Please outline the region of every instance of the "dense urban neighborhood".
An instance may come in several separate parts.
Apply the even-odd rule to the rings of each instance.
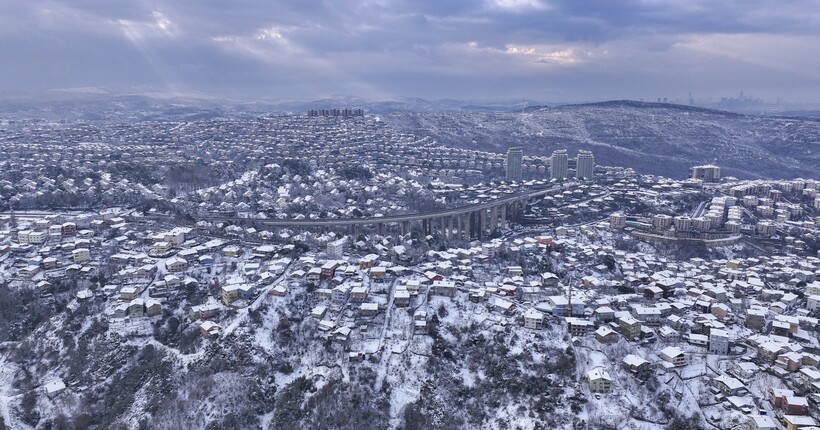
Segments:
[[[770,179],[721,175],[720,160],[660,176],[626,166],[595,165],[595,149],[556,149],[548,156],[519,145],[497,152],[447,146],[430,135],[397,130],[387,119],[358,110],[332,107],[305,113],[131,122],[2,118],[0,126],[0,344],[0,429],[358,428],[425,429],[819,429],[820,425],[820,178]]]

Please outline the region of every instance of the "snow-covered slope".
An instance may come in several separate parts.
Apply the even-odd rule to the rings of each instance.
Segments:
[[[554,149],[567,148],[572,153],[579,149],[593,150],[598,164],[632,167],[646,173],[662,174],[672,177],[685,177],[688,166],[705,163],[717,163],[722,167],[724,176],[785,178],[798,176],[813,177],[818,175],[820,121],[811,119],[745,115],[676,105],[632,102],[607,102],[596,104],[535,108],[520,112],[426,112],[389,114],[386,118],[391,125],[400,131],[431,135],[444,144],[458,147],[502,152],[513,146],[522,146],[529,155],[549,155]]]

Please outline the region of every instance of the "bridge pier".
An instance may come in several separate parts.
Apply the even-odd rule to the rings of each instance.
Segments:
[[[384,236],[385,234],[385,224],[383,223],[378,223],[377,226],[378,233],[380,236]]]
[[[486,209],[481,209],[479,213],[480,219],[480,226],[479,239],[482,239],[486,234],[488,227],[488,213]]]
[[[402,221],[401,224],[401,234],[402,236],[406,236],[409,232],[409,221]]]
[[[463,235],[462,230],[462,215],[460,214],[456,214],[455,216],[454,214],[455,224],[455,236],[457,239],[461,239]]]

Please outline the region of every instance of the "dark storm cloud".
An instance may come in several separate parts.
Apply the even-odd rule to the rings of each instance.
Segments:
[[[108,0],[6,0],[0,19],[0,90],[41,90],[70,87],[100,86],[120,90],[151,87],[159,91],[195,92],[234,97],[310,98],[335,93],[352,93],[372,97],[403,95],[430,97],[538,97],[571,100],[682,95],[689,90],[706,94],[733,93],[741,86],[760,95],[815,98],[820,78],[816,48],[820,39],[820,7],[817,2],[712,1],[510,0],[476,1],[294,1],[232,0],[112,2]]]

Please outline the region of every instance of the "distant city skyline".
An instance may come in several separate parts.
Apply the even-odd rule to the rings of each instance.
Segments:
[[[820,57],[812,54],[820,44],[820,2],[781,3],[728,1],[644,2],[579,2],[564,0],[504,0],[429,2],[360,1],[311,4],[296,1],[180,2],[161,1],[116,3],[101,1],[7,0],[0,22],[0,96],[67,90],[71,94],[108,90],[118,93],[146,93],[242,99],[315,99],[343,93],[377,100],[403,96],[429,99],[530,99],[551,104],[622,99],[656,101],[660,98],[680,101],[734,98],[740,91],[768,102],[814,103],[820,101]]]

